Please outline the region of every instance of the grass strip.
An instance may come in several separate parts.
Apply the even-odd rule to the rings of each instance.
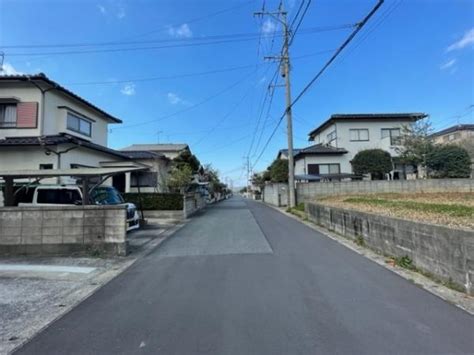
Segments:
[[[343,202],[350,203],[365,204],[390,208],[413,210],[424,212],[435,213],[452,216],[453,217],[474,217],[474,207],[456,204],[450,204],[428,203],[412,201],[391,200],[379,198],[367,197],[352,197],[343,200]]]

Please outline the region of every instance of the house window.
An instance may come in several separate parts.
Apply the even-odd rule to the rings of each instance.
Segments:
[[[130,186],[133,187],[157,187],[157,173],[155,172],[132,172],[130,178]]]
[[[92,126],[91,122],[83,118],[68,112],[67,115],[67,127],[68,129],[79,133],[90,137],[91,135],[91,126]]]
[[[390,137],[390,144],[393,145],[399,145],[400,143],[400,136],[401,136],[399,128],[389,128],[387,129],[381,129],[381,139]]]
[[[308,164],[307,167],[308,174],[313,175],[335,174],[340,174],[340,164],[336,163],[331,163],[333,164]]]
[[[327,135],[327,139],[328,143],[329,143],[336,139],[336,131],[333,131],[328,134]]]
[[[350,140],[353,141],[369,141],[369,130],[367,129],[350,129]]]
[[[15,128],[17,125],[17,108],[16,104],[0,104],[0,128]]]
[[[40,170],[48,170],[53,169],[53,164],[40,164],[39,167]]]

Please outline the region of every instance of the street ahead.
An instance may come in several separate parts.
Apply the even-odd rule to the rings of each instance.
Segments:
[[[300,223],[262,204],[234,198],[207,209],[166,242],[47,329],[18,352],[24,354],[260,354],[474,354],[474,318],[462,311]]]

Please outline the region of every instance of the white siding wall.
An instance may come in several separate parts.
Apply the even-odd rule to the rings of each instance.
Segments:
[[[352,173],[352,167],[350,162],[357,153],[362,150],[378,148],[387,151],[393,156],[398,156],[395,147],[390,144],[390,138],[382,138],[381,134],[381,130],[387,128],[398,128],[402,131],[403,126],[408,123],[404,121],[383,121],[381,122],[343,121],[337,122],[328,127],[315,136],[314,143],[330,144],[332,146],[345,149],[349,152],[343,155],[329,156],[316,156],[306,157],[306,162],[300,160],[295,165],[296,174],[303,174],[304,168],[309,164],[339,163],[341,167],[341,173]],[[350,129],[369,129],[369,141],[351,141]],[[327,135],[336,130],[337,139],[329,143],[327,139]]]
[[[301,175],[309,173],[307,169],[308,164],[340,164],[340,173],[351,173],[351,167],[350,160],[343,155],[326,155],[322,156],[318,155],[314,155],[312,156],[308,155],[299,159],[295,162],[295,175]]]
[[[46,93],[46,111],[45,115],[46,117],[44,131],[44,135],[52,135],[60,133],[68,133],[68,134],[92,141],[92,142],[103,146],[107,146],[107,121],[86,106],[76,102],[63,95],[60,93],[51,91],[51,92]],[[92,136],[90,137],[81,134],[67,129],[67,109],[59,109],[58,106],[66,106],[88,118],[96,122],[92,122]]]

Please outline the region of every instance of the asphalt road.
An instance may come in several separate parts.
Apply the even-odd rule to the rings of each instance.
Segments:
[[[40,334],[17,353],[26,354],[260,354],[474,354],[474,317],[440,299],[302,224],[262,204],[233,198],[208,209],[194,219],[170,239]]]

